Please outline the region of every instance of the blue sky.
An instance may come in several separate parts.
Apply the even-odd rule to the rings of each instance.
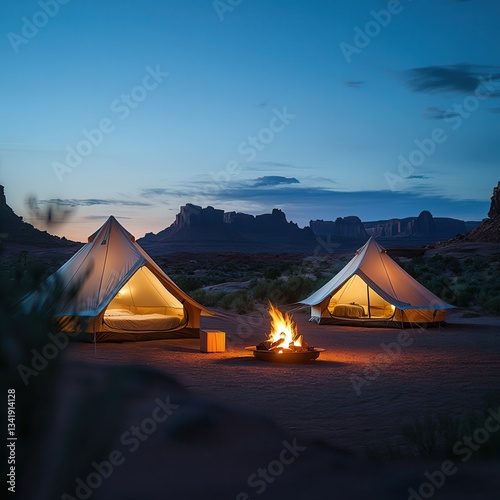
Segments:
[[[256,214],[278,207],[302,227],[312,219],[330,220],[353,214],[365,220],[412,216],[429,209],[434,215],[479,220],[486,216],[492,189],[499,180],[500,146],[498,135],[500,120],[500,4],[495,0],[359,0],[354,2],[263,0],[122,1],[74,0],[8,0],[2,3],[0,21],[0,50],[4,71],[0,80],[0,182],[5,185],[8,202],[20,216],[31,217],[26,198],[34,194],[42,211],[52,204],[71,213],[69,221],[50,230],[54,233],[83,241],[111,213],[138,237],[149,231],[156,232],[171,224],[180,206],[188,202]]]

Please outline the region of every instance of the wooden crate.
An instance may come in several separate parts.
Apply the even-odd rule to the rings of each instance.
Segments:
[[[200,330],[200,348],[201,352],[225,352],[225,332],[216,330]]]

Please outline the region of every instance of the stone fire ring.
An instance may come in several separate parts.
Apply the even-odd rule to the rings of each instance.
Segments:
[[[244,350],[252,351],[256,359],[272,362],[289,363],[306,363],[314,360],[318,358],[321,352],[326,350],[322,348],[315,348],[312,350],[301,352],[284,352],[280,354],[275,350],[260,350],[256,349],[256,346],[247,346]]]

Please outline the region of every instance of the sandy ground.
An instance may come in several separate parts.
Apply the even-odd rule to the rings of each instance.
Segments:
[[[66,353],[66,363],[76,360],[92,363],[146,365],[175,376],[180,382],[196,394],[269,416],[292,435],[326,440],[329,444],[360,454],[388,443],[402,444],[401,428],[418,417],[441,412],[462,413],[480,407],[487,392],[500,388],[500,317],[461,318],[461,311],[453,311],[446,327],[426,330],[406,329],[404,345],[397,343],[402,330],[394,329],[342,327],[309,323],[305,313],[294,314],[300,332],[311,345],[325,348],[319,359],[307,365],[275,364],[257,360],[243,347],[263,340],[267,327],[267,317],[261,313],[243,316],[204,318],[202,326],[206,329],[220,329],[227,333],[227,348],[225,353],[200,353],[197,339],[152,341],[137,343],[104,343],[100,344],[72,343]],[[384,347],[390,346],[394,354],[388,355]]]

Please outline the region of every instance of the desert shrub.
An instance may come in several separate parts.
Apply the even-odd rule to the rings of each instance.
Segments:
[[[484,428],[485,422],[490,416],[489,410],[498,411],[500,403],[500,393],[496,392],[486,397],[482,406],[479,410],[458,416],[444,413],[415,420],[411,425],[403,427],[402,432],[407,442],[416,447],[419,455],[434,458],[456,458],[464,448],[463,440],[467,436],[472,436],[476,429]],[[500,458],[500,433],[490,432],[487,441],[482,444],[467,448],[474,458]]]
[[[246,291],[238,291],[232,295],[234,295],[232,303],[233,308],[240,314],[244,314],[253,311],[255,306],[254,301],[250,294]]]
[[[446,276],[442,274],[437,275],[429,277],[426,281],[425,286],[433,293],[438,296],[442,296],[445,292],[449,290],[448,280]]]
[[[458,307],[467,307],[471,305],[473,303],[474,299],[474,295],[468,288],[464,288],[455,292],[455,299],[454,304]]]
[[[482,305],[485,311],[491,314],[496,315],[500,315],[500,295],[495,295],[497,296],[492,296],[488,298],[482,302]]]
[[[208,291],[201,289],[192,292],[191,295],[192,298],[201,304],[208,307],[213,307],[220,306],[223,299],[227,292],[219,291]]]
[[[316,281],[308,277],[297,275],[295,275],[285,282],[281,282],[280,291],[282,295],[282,302],[280,303],[287,304],[297,302],[302,299],[303,299],[312,292],[315,288]]]
[[[171,275],[174,282],[182,289],[186,292],[191,292],[197,290],[206,286],[222,283],[227,281],[231,281],[231,276],[221,272],[217,273],[213,273],[208,276],[195,276],[183,274],[177,275]]]
[[[16,467],[20,470],[28,469],[33,457],[44,443],[43,438],[47,433],[53,419],[53,405],[60,374],[63,347],[55,341],[53,335],[58,332],[58,326],[53,321],[50,312],[58,298],[64,295],[70,298],[79,291],[77,287],[64,290],[60,281],[56,279],[44,285],[46,295],[38,300],[35,306],[29,312],[22,307],[18,300],[26,293],[31,291],[53,270],[35,262],[21,262],[20,267],[0,272],[0,323],[2,331],[0,337],[0,384],[2,393],[6,395],[8,390],[15,390],[16,395],[15,404],[16,413],[15,434],[18,440],[16,450]],[[46,354],[47,345],[54,346],[56,354]],[[0,465],[1,474],[6,474],[7,460]],[[41,368],[39,361],[34,362],[36,355],[45,362]],[[77,330],[84,324],[76,321],[74,325]],[[58,342],[63,342],[60,335]],[[66,335],[66,346],[69,341]]]
[[[477,256],[469,257],[463,260],[448,256],[442,256],[438,254],[427,258],[421,256],[399,263],[405,270],[432,292],[448,302],[459,307],[474,307],[490,314],[500,315],[497,297],[500,297],[500,280],[498,280],[499,269],[498,262],[494,259]]]
[[[240,315],[254,310],[254,302],[252,294],[245,290],[241,290],[236,292],[210,291],[200,289],[195,291],[191,294],[192,298],[206,307],[220,307],[227,310],[235,309]]]
[[[255,300],[260,302],[264,301],[268,299],[270,294],[270,290],[276,287],[277,280],[259,280],[250,284],[250,290]]]
[[[274,303],[281,304],[288,304],[296,302],[306,297],[317,288],[326,282],[325,278],[318,280],[313,279],[307,276],[299,275],[292,275],[284,279],[268,280],[266,281],[262,280],[255,283],[250,289],[254,299],[259,302],[264,302],[269,300]]]
[[[263,274],[264,278],[271,280],[275,279],[281,276],[282,272],[277,266],[273,266],[264,270]]]
[[[469,450],[471,459],[491,459],[498,460],[500,456],[500,432],[489,432],[487,441],[481,444],[475,442],[473,437],[476,429],[485,429],[485,422],[491,415],[491,411],[496,412],[500,411],[500,391],[494,391],[485,396],[483,403],[477,410],[458,415],[453,415],[449,413],[440,413],[436,415],[429,415],[416,419],[410,424],[402,427],[401,432],[405,443],[396,445],[390,442],[385,442],[375,448],[373,446],[366,449],[367,456],[382,458],[402,458],[409,455],[416,455],[436,459],[452,459],[463,458],[464,450]],[[474,441],[474,446],[469,446],[464,442],[468,436]]]

